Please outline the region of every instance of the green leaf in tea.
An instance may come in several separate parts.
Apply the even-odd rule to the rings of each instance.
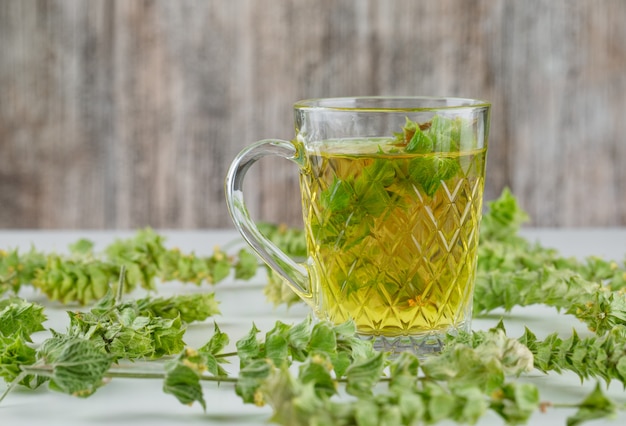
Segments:
[[[432,156],[419,157],[412,159],[410,163],[410,176],[414,182],[420,186],[428,196],[432,197],[439,188],[442,182],[454,177],[459,171],[459,163],[457,158],[451,157],[447,157],[443,155],[430,155]]]
[[[405,148],[405,151],[409,153],[415,153],[424,154],[433,152],[434,147],[434,143],[432,139],[424,132],[420,130],[419,126],[414,126],[415,130],[413,135],[409,142]]]

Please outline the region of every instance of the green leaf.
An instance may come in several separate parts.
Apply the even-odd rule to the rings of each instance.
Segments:
[[[436,383],[427,383],[424,385],[424,389],[427,399],[427,418],[432,424],[450,418],[455,411],[457,404],[455,396],[443,389],[442,386]]]
[[[351,201],[355,196],[355,192],[351,185],[347,182],[339,179],[335,177],[333,183],[325,190],[320,194],[320,201],[323,207],[332,213],[337,213],[348,209],[351,205]]]
[[[439,152],[458,152],[460,148],[460,139],[461,137],[460,130],[462,122],[460,118],[454,119],[436,114],[431,121],[431,125],[429,129],[429,133],[433,141],[433,150]]]
[[[312,330],[310,340],[308,344],[308,350],[312,352],[318,352],[335,353],[337,345],[336,335],[331,324],[327,322],[320,322],[315,324]]]
[[[82,238],[69,245],[68,248],[71,253],[75,255],[89,255],[93,253],[94,243],[92,240]]]
[[[261,345],[256,336],[260,330],[253,324],[252,328],[246,336],[236,342],[237,351],[240,359],[240,364],[243,368],[247,364],[253,360],[258,359],[261,352]]]
[[[181,314],[189,320],[203,318],[214,309],[215,304],[212,293],[192,298],[186,295],[169,298],[144,298],[117,304],[110,291],[88,312],[68,312],[70,319],[70,329],[69,334],[99,342],[115,359],[157,358],[178,353],[184,349],[185,345],[183,338],[185,331],[185,325],[181,319]],[[164,316],[157,316],[161,311]]]
[[[616,404],[603,393],[599,383],[597,383],[593,391],[580,403],[578,411],[572,416],[568,417],[567,422],[567,426],[577,426],[590,420],[605,418],[614,418],[618,410]]]
[[[288,343],[286,339],[283,335],[277,333],[273,333],[267,335],[265,342],[265,357],[273,362],[276,367],[280,367],[283,363],[288,363],[289,350]]]
[[[327,354],[317,353],[306,360],[299,368],[299,379],[305,384],[312,383],[317,393],[322,396],[329,397],[337,393],[337,384],[331,375],[331,372],[333,368],[330,358]]]
[[[165,319],[152,318],[149,325],[147,327],[151,332],[151,336],[154,342],[154,353],[153,357],[158,357],[175,354],[183,350],[185,344],[183,339],[185,330],[180,319],[176,318],[171,320]]]
[[[33,365],[36,361],[36,351],[28,345],[26,339],[18,334],[14,334],[10,336],[0,335],[0,376],[8,383],[13,382],[16,378],[20,376],[22,366],[26,366]],[[34,388],[39,386],[43,381],[43,379],[35,379],[33,375],[28,375],[20,380],[20,384]]]
[[[259,263],[257,256],[242,248],[238,253],[238,260],[235,266],[235,279],[248,280],[256,275]]]
[[[31,334],[35,332],[45,330],[42,323],[46,321],[46,317],[43,313],[43,306],[35,303],[31,303],[16,297],[0,300],[0,324],[2,324],[0,331],[0,335],[8,337],[16,334],[25,339],[26,341],[31,342]]]
[[[264,380],[262,384],[255,392],[254,403],[260,406],[266,404],[270,405],[274,411],[269,421],[279,424],[292,426],[335,425],[335,416],[337,412],[344,413],[341,405],[331,405],[327,400],[316,393],[312,383],[305,384],[293,377],[287,367],[283,365],[282,369],[273,369]]]
[[[419,368],[420,362],[416,354],[409,352],[402,352],[394,359],[390,361],[389,368],[390,382],[389,386],[391,390],[399,394],[403,394],[408,389],[414,389],[419,372]]]
[[[306,317],[306,319],[295,325],[290,328],[288,334],[287,338],[293,358],[298,361],[303,361],[306,356],[306,348],[311,336],[311,329],[312,319],[310,315]]]
[[[347,379],[346,391],[350,394],[357,397],[368,397],[373,395],[373,388],[378,382],[383,371],[385,360],[385,354],[379,351],[374,357],[366,359],[361,359],[354,362],[347,370],[345,374]]]
[[[442,181],[446,181],[457,174],[459,170],[459,164],[457,159],[452,157],[448,157],[441,155],[430,155],[432,156],[419,157],[410,161],[410,177],[416,184],[420,185],[426,194],[432,197],[440,186]]]
[[[67,340],[55,351],[56,355],[50,364],[53,368],[49,388],[80,397],[87,397],[94,393],[102,384],[104,375],[111,366],[112,358],[108,355],[94,342],[76,338]]]
[[[217,323],[214,323],[214,331],[213,335],[209,341],[203,346],[198,350],[202,353],[205,353],[213,355],[217,355],[228,345],[229,341],[229,336],[225,333],[220,330]]]
[[[484,394],[479,387],[468,386],[456,389],[453,392],[456,397],[457,406],[458,406],[453,417],[455,421],[465,424],[475,424],[478,420],[484,416],[488,408],[488,405],[485,399]]]
[[[381,415],[379,406],[372,401],[365,398],[361,398],[356,400],[354,405],[355,411],[355,418],[357,426],[380,426],[380,419]]]
[[[197,401],[206,411],[206,405],[200,383],[201,372],[206,368],[202,354],[192,350],[186,350],[179,355],[176,359],[169,361],[165,364],[165,377],[163,385],[163,391],[168,394],[174,395],[180,402],[187,405],[191,405]]]
[[[235,386],[236,394],[240,396],[245,403],[258,403],[254,398],[259,398],[258,392],[261,385],[263,385],[273,369],[273,364],[269,363],[263,359],[256,359],[249,362],[240,370],[237,382]]]
[[[419,153],[423,154],[433,152],[434,144],[432,139],[422,131],[420,130],[419,126],[414,126],[414,130],[415,132],[404,150],[409,153]]]
[[[518,243],[517,237],[517,233],[523,223],[529,220],[529,216],[519,205],[516,199],[508,188],[504,188],[499,198],[495,200],[487,202],[488,212],[482,217],[480,234],[482,240],[499,241],[506,241],[512,238],[514,244]]]
[[[535,385],[528,383],[507,383],[498,391],[492,393],[492,399],[490,408],[500,415],[508,424],[523,424],[527,422],[530,417],[538,408],[540,403],[538,390]]]
[[[173,319],[179,317],[183,322],[188,323],[205,320],[209,317],[220,314],[218,303],[215,299],[215,293],[201,293],[199,294],[191,294],[177,295],[166,298],[160,298],[148,297],[143,299],[139,299],[133,303],[137,305],[140,314],[147,314],[168,319]]]

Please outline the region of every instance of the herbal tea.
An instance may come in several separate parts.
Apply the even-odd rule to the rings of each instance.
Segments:
[[[470,329],[489,125],[490,104],[484,101],[457,98],[403,97],[363,97],[303,100],[294,105],[295,140],[268,139],[259,141],[240,152],[232,163],[225,180],[226,200],[233,222],[247,242],[292,291],[311,307],[318,318],[339,324],[351,319],[356,323],[358,335],[373,339],[373,348],[394,354],[409,350],[419,356],[440,352],[447,335]],[[244,201],[243,178],[252,164],[265,156],[277,156],[291,161],[299,167],[303,215],[307,245],[306,262],[298,263],[262,233],[252,219]]]
[[[308,267],[313,289],[313,305],[317,307],[319,317],[338,323],[353,318],[360,334],[394,336],[427,333],[451,328],[462,329],[466,320],[470,318],[478,237],[478,225],[481,213],[486,148],[462,152],[418,152],[410,147],[410,140],[404,145],[395,140],[330,141],[308,146],[307,166],[301,177],[306,232],[310,263]],[[411,134],[406,139],[416,139]]]

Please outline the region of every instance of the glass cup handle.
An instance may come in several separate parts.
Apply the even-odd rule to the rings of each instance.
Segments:
[[[225,180],[225,191],[227,206],[235,226],[246,241],[268,266],[285,278],[290,286],[304,301],[309,302],[311,294],[308,275],[304,266],[297,263],[292,259],[261,233],[251,217],[244,201],[243,190],[243,182],[248,169],[258,160],[267,156],[276,156],[293,161],[300,166],[295,146],[290,142],[282,140],[261,140],[247,147],[238,154],[232,162]]]

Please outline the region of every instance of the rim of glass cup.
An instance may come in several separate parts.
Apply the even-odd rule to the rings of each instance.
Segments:
[[[315,98],[300,100],[294,104],[294,108],[298,110],[322,110],[339,111],[362,112],[412,112],[446,110],[491,108],[491,104],[489,101],[471,98],[455,97],[415,96],[364,96],[362,97],[345,97]]]

